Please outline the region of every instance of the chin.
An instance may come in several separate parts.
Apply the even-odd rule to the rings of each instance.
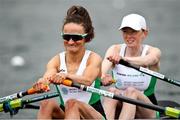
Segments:
[[[68,49],[69,52],[77,52],[77,50],[73,49]]]
[[[132,44],[128,44],[127,42],[127,46],[130,47],[134,47],[136,45]]]
[[[68,49],[67,51],[71,52],[72,53],[77,53],[78,51],[78,49]]]

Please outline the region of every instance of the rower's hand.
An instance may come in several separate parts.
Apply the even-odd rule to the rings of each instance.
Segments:
[[[111,75],[109,74],[103,74],[101,77],[102,80],[101,81],[103,86],[107,86],[112,84],[113,82],[114,84],[114,81]]]
[[[67,74],[63,73],[58,73],[54,74],[52,77],[51,75],[51,79],[49,81],[54,84],[60,84],[67,78]]]
[[[119,64],[119,62],[122,58],[119,54],[115,53],[114,54],[106,58],[108,59],[108,60],[114,64]]]
[[[38,93],[46,92],[50,91],[49,83],[50,83],[48,79],[49,78],[40,78],[33,86],[33,87],[37,92]]]

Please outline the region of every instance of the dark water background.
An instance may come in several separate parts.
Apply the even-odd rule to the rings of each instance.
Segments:
[[[142,15],[147,19],[147,23],[150,29],[149,36],[144,42],[145,43],[160,48],[162,52],[161,63],[161,68],[160,72],[175,79],[180,79],[180,38],[180,0],[0,0],[0,98],[28,88],[36,81],[38,77],[43,75],[46,64],[52,56],[63,50],[63,43],[59,33],[66,11],[70,6],[75,4],[82,5],[87,8],[92,18],[96,34],[95,39],[87,45],[88,48],[97,52],[103,57],[107,48],[112,44],[118,43],[122,43],[118,29],[123,16],[130,13],[138,13]],[[158,81],[156,92],[158,100],[172,100],[180,103],[180,88],[161,81]],[[24,110],[26,109],[18,111],[20,112],[12,118],[17,119],[25,119],[36,118],[37,110]],[[18,68],[13,67],[10,63],[11,58],[17,55],[22,56],[26,62],[25,66]],[[8,113],[0,113],[0,119],[9,119],[10,117]]]

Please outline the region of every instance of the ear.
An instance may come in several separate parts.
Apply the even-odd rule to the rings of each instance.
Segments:
[[[148,35],[148,30],[143,30],[144,36],[143,34],[143,39],[145,39]]]

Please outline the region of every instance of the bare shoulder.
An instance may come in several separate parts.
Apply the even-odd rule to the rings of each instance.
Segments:
[[[149,45],[149,49],[148,52],[151,53],[151,52],[155,53],[159,55],[161,55],[161,50],[159,48],[155,47]]]
[[[54,67],[58,68],[60,65],[60,58],[58,53],[57,55],[56,55],[50,59],[50,60],[47,65],[47,67]]]
[[[121,47],[121,44],[116,44],[112,45],[108,48],[116,51],[119,51]]]
[[[90,60],[92,60],[95,61],[93,60],[98,61],[102,61],[102,57],[97,53],[93,51],[91,51],[90,58],[89,56]]]
[[[95,66],[93,65],[97,66],[100,66],[102,62],[102,58],[101,57],[98,53],[91,51],[91,53],[89,57],[87,62],[87,66],[91,65]]]
[[[108,49],[106,53],[107,54],[111,54],[115,52],[118,52],[119,53],[121,48],[121,44],[113,44],[115,45],[111,45]]]

